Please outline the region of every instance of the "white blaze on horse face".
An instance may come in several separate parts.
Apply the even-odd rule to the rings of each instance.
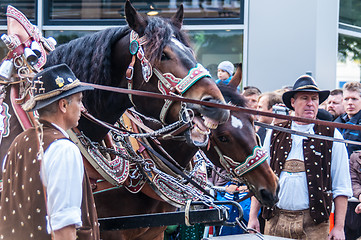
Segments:
[[[177,46],[184,51],[186,50],[185,45],[175,38],[171,38],[171,41]]]
[[[237,128],[242,129],[243,125],[242,121],[236,117],[232,115],[231,116],[231,125],[235,128]]]

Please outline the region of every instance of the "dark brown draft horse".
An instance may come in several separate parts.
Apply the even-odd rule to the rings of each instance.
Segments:
[[[217,129],[212,130],[210,139],[211,143],[210,147],[202,149],[206,155],[215,165],[225,168],[230,172],[223,160],[226,158],[231,159],[239,165],[245,162],[246,158],[251,155],[254,148],[258,145],[255,135],[252,116],[241,112],[234,111],[226,123],[219,125]],[[175,211],[175,207],[164,201],[160,201],[158,197],[151,195],[147,190],[147,184],[141,193],[133,194],[123,188],[114,189],[95,194],[95,198],[99,215],[99,217],[108,217],[133,215]],[[262,203],[267,206],[273,206],[277,201],[278,182],[276,177],[266,162],[264,162],[255,168],[241,175],[234,174],[234,176],[239,178],[246,183],[251,190]],[[163,239],[163,232],[166,227],[155,227],[153,228],[143,228],[118,231],[112,231],[102,232],[102,239]],[[172,140],[163,141],[165,140],[158,139],[162,147],[183,167],[187,166],[198,149],[198,148],[188,144],[184,141]],[[245,107],[245,99],[237,93],[236,89],[225,85],[220,87],[225,97],[226,101],[239,106]],[[144,119],[143,123],[152,128],[157,129],[160,125],[151,121]],[[158,149],[154,142],[150,142],[154,149]]]
[[[186,37],[180,31],[183,15],[182,6],[170,22],[157,18],[143,19],[127,1],[126,6],[127,21],[130,27],[107,29],[96,34],[73,41],[56,49],[49,57],[48,66],[65,61],[82,81],[106,85],[124,87],[166,93],[170,91],[180,92],[186,97],[209,101],[222,102],[223,98],[218,89],[204,71],[197,63],[189,46],[185,41]],[[180,104],[173,104],[168,111],[164,111],[163,101],[131,96],[127,96],[99,91],[95,91],[85,96],[84,102],[89,112],[98,118],[110,123],[117,121],[126,108],[133,105],[139,112],[164,122],[174,122],[179,118]],[[155,194],[147,192],[148,195],[141,193],[133,194],[121,187],[117,190],[106,192],[96,195],[97,206],[100,217],[109,216],[121,216],[154,212],[174,211],[174,207],[162,201],[158,198],[149,198]],[[252,154],[253,150],[256,145],[251,116],[243,115],[238,118],[238,124],[232,122],[232,116],[227,124],[231,127],[229,132],[221,131],[217,143],[219,151],[211,149],[208,153],[215,162],[220,158],[242,163],[248,155]],[[213,128],[219,123],[224,123],[230,114],[226,111],[193,105],[187,105],[194,112],[193,127],[188,135],[191,143],[206,141],[206,134],[209,128]],[[267,164],[263,163],[243,176],[264,205],[273,205],[276,200],[275,194],[277,187],[277,181]],[[103,239],[125,239],[162,239],[163,228],[124,230],[119,233],[113,232],[103,234]],[[164,146],[174,157],[181,166],[185,167],[198,148],[194,146],[168,140],[163,142]],[[82,119],[78,128],[88,137],[94,141],[103,139],[108,130]],[[189,73],[197,71],[200,78],[191,85],[176,85],[167,90],[166,83],[160,82],[160,78],[193,80]],[[235,136],[237,128],[243,131],[243,141],[238,142],[232,142],[231,139],[242,139],[242,136]],[[135,30],[143,40],[137,40],[136,36],[130,37],[131,29]],[[236,149],[245,149],[243,154],[237,154]],[[95,178],[99,177],[96,172],[92,172]],[[155,74],[148,74],[151,68]],[[137,45],[144,45],[144,50]],[[229,136],[229,143],[224,141]],[[235,148],[229,148],[232,143]],[[243,125],[241,129],[239,120]],[[248,144],[239,145],[244,142]]]
[[[192,50],[186,40],[186,35],[180,31],[183,20],[183,7],[180,7],[172,19],[166,20],[157,17],[145,19],[135,10],[128,0],[125,7],[126,18],[129,26],[110,28],[82,38],[74,40],[64,45],[58,47],[48,55],[48,59],[45,67],[61,63],[67,63],[72,69],[78,78],[85,82],[168,94],[176,94],[195,99],[214,102],[224,102],[223,96],[203,66],[197,63]],[[167,101],[95,90],[84,95],[84,105],[92,115],[111,124],[115,123],[127,108],[135,106],[144,114],[159,119],[165,123],[171,123],[179,119],[181,104]],[[188,105],[187,108],[192,109],[196,115],[196,121],[189,135],[195,142],[205,138],[202,133],[227,120],[229,116],[229,111],[220,109]],[[106,136],[108,129],[96,125],[86,119],[82,118],[79,123],[79,130],[92,140],[101,140]],[[15,128],[8,137],[3,138],[0,154],[2,159],[13,139],[22,129],[13,112],[10,125]],[[8,93],[5,101],[11,106]]]

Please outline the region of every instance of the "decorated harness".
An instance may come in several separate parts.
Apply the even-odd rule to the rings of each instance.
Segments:
[[[186,205],[186,201],[200,199],[209,203],[212,199],[201,190],[207,186],[205,162],[198,162],[193,169],[182,169],[187,175],[188,183],[184,184],[181,175],[169,169],[165,171],[160,166],[159,157],[154,150],[148,149],[138,141],[146,142],[160,135],[165,139],[174,134],[178,134],[188,127],[192,117],[185,104],[182,104],[179,120],[160,129],[156,130],[149,129],[142,123],[140,115],[129,112],[115,125],[104,124],[110,128],[110,132],[102,143],[94,143],[76,129],[68,132],[72,140],[76,143],[87,160],[110,185],[104,188],[96,188],[101,185],[102,181],[97,182],[94,189],[96,193],[123,186],[131,192],[136,193],[142,190],[147,181],[155,192],[164,200],[177,207]],[[0,69],[0,83],[3,89],[11,85],[10,97],[15,113],[24,130],[32,126],[36,116],[26,113],[20,106],[29,96],[29,89],[32,76],[41,71],[46,61],[46,54],[55,48],[55,40],[44,38],[39,29],[35,26],[19,11],[12,6],[8,6],[7,12],[8,22],[8,34],[3,34],[1,38],[9,49],[9,53],[2,63]],[[132,89],[133,83],[134,66],[137,58],[140,62],[144,81],[148,82],[154,73],[158,80],[158,90],[165,95],[176,95],[181,96],[194,84],[203,77],[210,77],[209,72],[199,63],[193,68],[188,73],[184,78],[178,78],[170,73],[163,73],[152,66],[146,58],[142,47],[147,41],[145,37],[139,37],[135,31],[131,31],[129,50],[133,58],[126,72],[126,76],[128,83],[128,89]],[[252,156],[248,157],[246,162],[240,165],[218,151],[223,166],[238,177],[253,169],[265,160],[265,154],[256,147]],[[2,114],[5,120],[5,136],[7,136],[10,128],[9,123],[10,116],[7,110],[9,106],[3,103]],[[166,99],[160,114],[161,125],[165,124],[166,115],[173,101]],[[100,122],[89,114],[84,113],[84,117]],[[128,129],[136,129],[136,134]],[[128,99],[133,102],[131,94]],[[173,165],[177,164],[173,160]]]

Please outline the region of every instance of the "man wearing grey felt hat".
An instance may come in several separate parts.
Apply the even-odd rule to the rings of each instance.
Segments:
[[[82,85],[68,66],[63,64],[47,68],[39,73],[33,78],[30,91],[31,95],[30,99],[22,106],[25,111],[38,111],[39,118],[34,127],[27,130],[16,137],[10,147],[4,161],[3,178],[8,180],[3,182],[3,191],[1,195],[0,224],[0,236],[6,239],[27,239],[31,237],[35,239],[89,239],[96,240],[100,239],[96,211],[92,192],[79,149],[70,139],[66,131],[77,126],[83,108],[82,99],[82,90],[92,90],[92,87]]]
[[[352,193],[347,150],[344,143],[328,141],[316,138],[302,136],[283,131],[271,130],[266,135],[263,147],[270,153],[269,164],[279,178],[280,190],[278,194],[279,202],[272,208],[264,208],[263,217],[267,220],[265,226],[265,234],[294,239],[345,239],[344,228],[345,216],[348,198]],[[283,94],[283,100],[285,105],[294,111],[296,117],[316,119],[319,104],[326,100],[329,94],[329,90],[320,90],[312,76],[303,75],[298,78],[293,86],[292,90]],[[310,134],[327,136],[342,139],[341,133],[333,127],[290,120],[277,124],[278,126],[296,131]],[[257,200],[253,198],[252,202],[248,227],[259,229],[257,215],[260,205]],[[335,214],[333,229],[329,232],[329,219],[332,208],[334,202]]]

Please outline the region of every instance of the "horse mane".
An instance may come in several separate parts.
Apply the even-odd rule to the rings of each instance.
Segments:
[[[108,28],[73,40],[59,46],[47,56],[47,62],[44,68],[62,63],[69,65],[75,74],[81,81],[96,84],[112,86],[118,86],[120,79],[112,77],[112,55],[113,47],[117,42],[131,32],[129,25],[120,27]],[[189,47],[186,34],[173,25],[169,19],[157,17],[150,17],[146,19],[148,23],[144,31],[147,41],[144,47],[145,56],[152,65],[161,60],[161,56],[164,48],[170,41],[172,37],[175,37]],[[92,109],[96,113],[101,114],[104,104],[104,100],[109,93],[98,90],[89,92],[85,92],[84,95],[87,100],[85,106]]]
[[[65,63],[71,67],[77,77],[82,81],[98,84],[111,85],[111,54],[112,46],[129,32],[129,27],[119,27],[115,28],[110,28],[73,40],[68,43],[61,45],[48,55],[47,64],[43,67],[46,67],[61,63]]]
[[[238,92],[236,87],[222,83],[219,83],[218,86],[226,102],[230,102],[235,105],[238,106],[242,107],[246,107],[246,99]]]

